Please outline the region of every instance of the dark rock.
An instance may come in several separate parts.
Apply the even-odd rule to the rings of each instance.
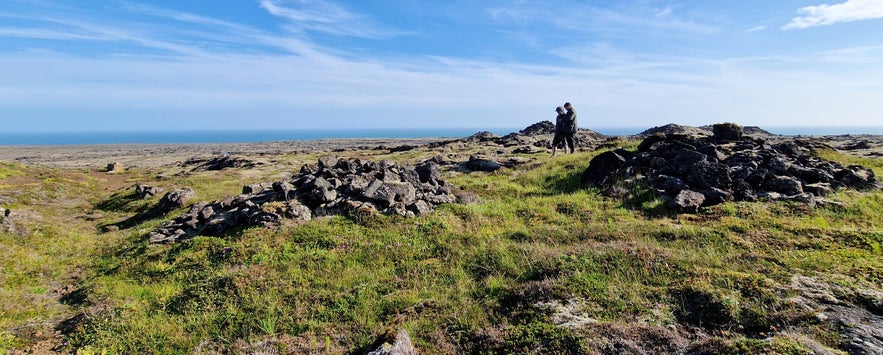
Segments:
[[[256,184],[252,184],[244,186],[243,185],[242,192],[244,194],[248,194],[257,193],[270,188],[272,187],[271,185],[264,183],[260,183]]]
[[[833,189],[829,183],[818,182],[820,183],[806,184],[803,185],[803,190],[808,193],[810,193],[816,196],[825,196],[833,193]]]
[[[546,120],[548,121],[543,121],[533,124],[522,130],[519,133],[526,136],[534,136],[548,134],[555,134],[555,126],[553,122]]]
[[[136,193],[140,198],[144,199],[152,197],[163,191],[161,188],[147,185],[137,184],[136,183],[135,188]]]
[[[713,138],[717,141],[736,141],[741,139],[743,134],[742,128],[740,125],[733,123],[721,123],[712,125],[713,134]]]
[[[866,190],[880,188],[880,184],[876,180],[874,173],[869,169],[856,165],[852,165],[842,170],[836,174],[837,179],[841,181],[845,185],[849,187],[862,190]]]
[[[581,179],[582,183],[598,187],[607,186],[618,178],[617,174],[624,165],[627,159],[612,151],[608,151],[600,154],[591,160],[588,167],[582,174]]]
[[[766,189],[786,195],[796,195],[804,193],[801,183],[793,177],[789,176],[773,176],[766,181],[764,186]]]
[[[399,146],[390,148],[389,151],[390,153],[401,152],[409,151],[418,148],[418,146],[414,145],[401,145]]]
[[[870,142],[866,140],[862,140],[860,141],[846,144],[841,146],[840,149],[843,150],[851,150],[868,149],[872,148],[872,146]]]
[[[428,160],[420,163],[415,166],[415,170],[419,177],[420,182],[425,183],[430,183],[436,186],[441,179],[441,174],[438,168],[438,164],[433,161]]]
[[[710,187],[701,191],[701,192],[704,197],[703,205],[708,206],[715,205],[735,200],[734,199],[734,195],[730,191],[714,187]]]
[[[500,136],[490,132],[486,131],[481,131],[483,132],[478,132],[470,136],[463,139],[464,141],[469,142],[484,142],[493,141],[501,137]]]
[[[252,168],[261,164],[244,158],[231,156],[227,156],[217,157],[208,159],[202,158],[191,158],[183,163],[184,166],[195,166],[190,170],[195,171],[216,171],[231,168],[245,169]]]
[[[732,184],[732,178],[729,172],[729,167],[723,164],[710,162],[705,160],[701,160],[692,166],[689,172],[686,174],[688,183],[694,188],[701,189],[713,188],[730,189]]]
[[[536,152],[537,151],[530,147],[532,146],[523,146],[513,150],[514,155],[515,154],[531,154]]]
[[[121,172],[125,170],[124,166],[120,163],[119,162],[115,162],[107,165],[106,170],[107,173],[117,173]]]
[[[492,172],[500,169],[503,166],[499,163],[491,160],[480,158],[474,157],[476,156],[471,156],[469,160],[465,163],[465,167],[473,171],[477,171]]]
[[[705,200],[705,196],[701,193],[695,191],[689,190],[682,190],[677,194],[671,202],[671,206],[681,211],[696,212],[700,206],[704,204]]]

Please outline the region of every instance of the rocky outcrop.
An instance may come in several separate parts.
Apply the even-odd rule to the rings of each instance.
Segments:
[[[701,136],[705,136],[710,134],[709,130],[688,126],[670,123],[665,125],[652,127],[638,134],[640,136],[650,136],[658,134],[669,135],[680,135]]]
[[[534,136],[548,134],[555,134],[555,125],[553,122],[546,120],[548,121],[543,121],[533,124],[518,132],[519,134],[527,136]]]
[[[318,216],[342,214],[360,215],[378,213],[411,217],[428,213],[440,204],[457,202],[453,187],[443,180],[435,162],[425,161],[413,167],[399,165],[391,161],[372,162],[355,159],[339,159],[333,156],[320,157],[317,164],[304,165],[299,173],[287,180],[245,186],[239,195],[211,203],[195,203],[188,212],[161,226],[149,234],[150,241],[156,243],[169,243],[199,235],[218,235],[234,228],[278,223],[285,219],[306,221]]]
[[[522,153],[529,152],[537,152],[529,147],[546,148],[550,148],[551,142],[554,135],[554,123],[548,120],[533,124],[518,132],[514,132],[501,137],[490,132],[478,132],[468,137],[460,139],[433,143],[429,145],[430,149],[457,143],[477,143],[485,145],[494,145],[508,148],[513,147]],[[597,132],[588,129],[580,128],[573,138],[577,147],[591,147],[600,141],[605,140],[606,136]]]
[[[582,176],[582,183],[613,191],[620,191],[611,187],[621,182],[644,182],[654,189],[673,207],[687,211],[728,201],[783,200],[794,200],[812,204],[826,201],[819,197],[841,188],[850,188],[862,190],[883,188],[870,169],[856,165],[845,166],[818,158],[812,153],[817,147],[816,143],[802,140],[792,140],[770,145],[761,139],[740,135],[728,125],[716,131],[714,136],[687,136],[675,134],[658,134],[645,138],[634,152],[621,149],[600,154],[592,160]]]

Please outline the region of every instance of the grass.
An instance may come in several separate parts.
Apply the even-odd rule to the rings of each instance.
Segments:
[[[883,192],[839,192],[830,198],[845,204],[811,209],[792,203],[728,203],[691,215],[662,214],[650,194],[637,201],[613,201],[579,185],[579,178],[594,152],[547,158],[542,154],[525,155],[529,163],[491,173],[447,173],[446,180],[483,198],[481,204],[441,206],[434,214],[411,219],[384,216],[362,219],[328,217],[303,224],[272,229],[254,228],[220,238],[199,237],[173,245],[148,245],[144,235],[172,215],[105,232],[99,227],[125,220],[156,201],[135,199],[127,189],[105,190],[99,180],[80,179],[76,172],[7,164],[0,166],[0,193],[14,198],[13,207],[41,217],[22,223],[33,232],[25,236],[2,232],[0,316],[0,347],[7,350],[24,349],[46,339],[56,323],[83,313],[89,317],[72,323],[61,350],[94,353],[238,351],[260,344],[295,353],[359,353],[390,328],[405,327],[422,353],[577,353],[598,350],[583,330],[555,326],[552,311],[537,305],[546,301],[580,300],[575,312],[609,326],[687,327],[713,336],[712,347],[727,353],[801,353],[809,351],[805,343],[774,329],[786,327],[833,349],[840,345],[831,331],[787,302],[781,291],[796,273],[851,287],[877,289],[883,280]],[[285,169],[240,172],[163,173],[164,179],[150,180],[158,171],[133,171],[127,179],[153,183],[168,190],[189,185],[197,191],[197,200],[210,201],[238,193],[243,184],[280,179]],[[345,152],[354,156],[414,162],[432,153],[419,150],[401,153]],[[883,163],[878,159],[857,159],[823,151],[823,157],[847,164],[861,163],[883,176]],[[86,302],[59,304],[57,289],[66,283],[84,291]],[[290,166],[307,158],[286,155]],[[21,176],[41,176],[38,180],[21,180]],[[637,142],[621,142],[631,150]]]

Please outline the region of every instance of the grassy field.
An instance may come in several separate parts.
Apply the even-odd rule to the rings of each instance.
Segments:
[[[211,201],[238,193],[243,184],[282,179],[316,156],[280,156],[275,164],[252,171],[182,172],[179,168],[132,170],[117,175],[0,163],[0,203],[13,210],[19,231],[0,230],[0,349],[89,353],[182,353],[249,352],[257,349],[316,354],[360,353],[389,330],[405,328],[421,353],[586,353],[612,351],[628,344],[652,353],[686,348],[705,353],[804,354],[816,346],[836,352],[844,347],[837,328],[796,301],[795,274],[838,289],[837,296],[880,313],[883,307],[873,295],[883,290],[883,192],[840,191],[829,198],[843,204],[811,208],[795,203],[727,203],[692,214],[666,213],[649,190],[624,200],[609,199],[579,185],[579,177],[597,151],[547,158],[547,154],[520,155],[527,163],[492,173],[445,173],[445,180],[482,198],[482,204],[445,205],[432,214],[412,219],[384,216],[326,217],[299,225],[249,229],[222,237],[199,237],[172,245],[150,245],[145,233],[181,211],[121,229],[105,228],[146,209],[158,199],[139,200],[128,186],[140,182],[172,189],[190,185],[197,193],[197,200]],[[404,153],[346,152],[338,154],[414,163],[438,153],[421,149]],[[882,159],[859,159],[824,150],[822,157],[846,164],[862,164],[883,177]],[[621,142],[632,149],[638,142]]]

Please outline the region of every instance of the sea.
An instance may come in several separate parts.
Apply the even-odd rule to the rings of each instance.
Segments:
[[[289,130],[238,130],[172,131],[84,132],[38,132],[16,133],[0,132],[0,146],[117,144],[177,144],[200,143],[251,143],[258,142],[352,138],[457,138],[466,137],[481,131],[487,131],[501,136],[520,131],[522,128],[477,128],[393,129],[311,129]],[[863,134],[883,135],[883,126],[874,126],[858,127],[761,127],[774,134],[796,136]],[[587,127],[595,131],[609,136],[632,135],[645,131],[648,127]]]

